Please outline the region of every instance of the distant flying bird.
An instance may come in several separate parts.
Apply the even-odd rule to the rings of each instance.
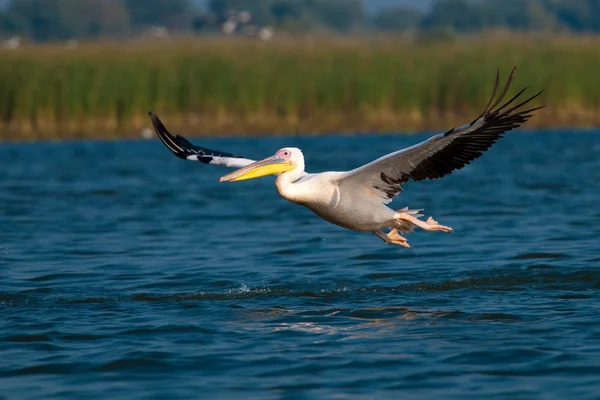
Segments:
[[[306,173],[303,154],[300,149],[291,147],[279,150],[273,156],[258,162],[231,154],[195,146],[183,137],[171,135],[155,114],[149,112],[155,130],[162,142],[177,156],[184,159],[240,169],[220,178],[220,182],[231,182],[278,174],[275,185],[280,196],[289,201],[306,207],[325,220],[342,227],[359,232],[372,232],[384,242],[410,248],[406,238],[400,235],[411,232],[416,226],[427,231],[453,232],[451,228],[440,224],[431,217],[424,221],[419,219],[421,210],[402,209],[394,210],[387,206],[402,190],[401,185],[408,182],[440,178],[464,166],[480,156],[508,131],[518,127],[529,119],[539,107],[520,109],[539,96],[540,92],[520,102],[516,101],[527,88],[523,89],[509,100],[501,104],[510,86],[515,69],[513,69],[501,94],[496,98],[499,81],[499,72],[497,73],[492,96],[482,113],[471,123],[462,127],[452,129],[413,146],[384,156],[368,164],[347,172]]]

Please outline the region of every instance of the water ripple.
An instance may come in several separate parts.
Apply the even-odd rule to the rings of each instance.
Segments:
[[[597,184],[600,180],[599,136],[595,133],[554,132],[511,134],[475,163],[442,180],[407,184],[393,207],[416,206],[456,230],[452,235],[419,231],[409,235],[412,250],[386,246],[373,235],[350,232],[321,221],[309,211],[278,198],[270,178],[222,186],[216,181],[223,171],[173,158],[158,141],[39,143],[0,146],[0,159],[5,160],[0,191],[0,342],[2,395],[8,398],[225,398],[412,398],[416,399],[597,398],[600,351],[600,323],[597,316],[600,305],[600,248],[597,243]],[[203,139],[198,143],[260,158],[288,145],[302,147],[310,170],[350,169],[425,138],[393,135],[355,137],[307,137],[223,140]]]

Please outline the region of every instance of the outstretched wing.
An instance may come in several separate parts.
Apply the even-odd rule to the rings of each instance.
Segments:
[[[202,162],[206,164],[219,165],[234,168],[242,168],[256,161],[239,156],[202,147],[196,146],[180,135],[174,136],[169,132],[157,116],[153,112],[149,112],[153,127],[158,136],[168,149],[172,151],[176,156],[183,159]]]
[[[496,98],[499,80],[499,70],[496,76],[495,86],[491,98],[482,113],[472,122],[465,126],[452,129],[411,147],[389,154],[361,167],[343,174],[339,180],[339,185],[355,189],[362,186],[366,193],[373,193],[386,203],[402,191],[401,185],[411,180],[417,181],[440,178],[464,166],[480,156],[507,132],[519,126],[528,120],[539,107],[519,110],[524,106],[539,96],[542,91],[520,102],[516,101],[527,88],[520,91],[508,101],[499,106],[508,91],[516,68],[513,69],[500,95]]]

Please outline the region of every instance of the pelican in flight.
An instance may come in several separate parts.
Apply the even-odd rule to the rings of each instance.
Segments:
[[[497,73],[492,96],[481,114],[468,125],[451,129],[413,146],[391,153],[350,171],[340,172],[306,173],[304,158],[300,149],[292,147],[281,149],[272,156],[260,161],[256,161],[231,154],[196,146],[181,136],[172,136],[154,113],[149,113],[154,128],[161,141],[177,156],[183,159],[238,169],[220,178],[220,182],[232,182],[278,174],[275,185],[280,196],[289,201],[304,206],[325,220],[342,227],[359,232],[372,232],[384,242],[410,248],[406,238],[400,234],[407,234],[417,227],[427,231],[452,232],[452,228],[440,224],[431,217],[425,220],[420,219],[422,210],[412,210],[406,207],[396,211],[386,205],[403,190],[401,184],[429,179],[437,179],[463,167],[480,156],[507,132],[526,122],[539,107],[527,108],[523,107],[539,96],[541,92],[522,100],[521,96],[527,88],[520,91],[507,101],[503,102],[512,80],[514,68],[498,97],[499,72]]]

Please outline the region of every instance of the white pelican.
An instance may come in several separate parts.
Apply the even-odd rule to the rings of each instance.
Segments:
[[[497,73],[493,93],[483,112],[471,123],[462,127],[452,129],[413,146],[384,156],[368,164],[347,172],[306,173],[303,154],[300,149],[291,147],[279,150],[273,156],[257,162],[243,157],[195,146],[183,137],[171,135],[154,113],[150,114],[155,131],[164,144],[177,156],[184,159],[236,168],[241,168],[220,178],[220,182],[231,182],[278,174],[275,185],[280,196],[289,201],[306,207],[325,220],[350,230],[373,233],[385,242],[409,248],[408,240],[399,233],[409,233],[416,227],[429,231],[452,232],[451,228],[440,224],[431,217],[424,221],[419,219],[421,210],[400,209],[395,211],[387,206],[402,190],[401,184],[428,179],[437,179],[465,166],[478,157],[507,132],[526,122],[539,107],[520,110],[523,106],[539,96],[540,92],[514,105],[526,88],[504,103],[500,104],[508,91],[515,69],[513,69],[504,88],[496,99],[500,73]]]

